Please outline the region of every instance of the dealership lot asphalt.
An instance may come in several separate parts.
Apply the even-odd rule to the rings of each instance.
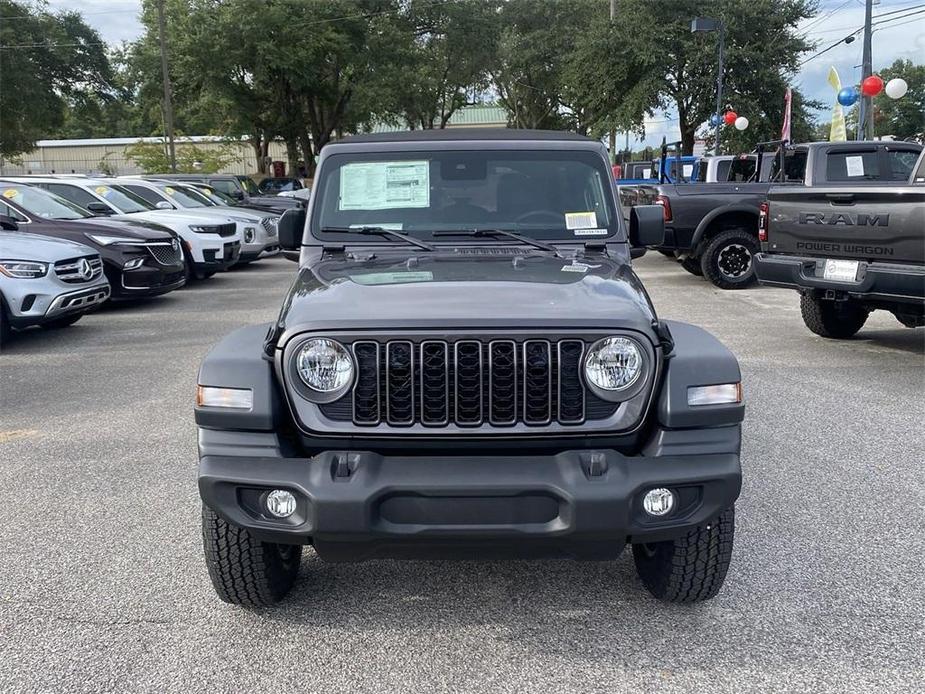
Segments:
[[[833,342],[814,336],[802,326],[795,292],[763,289],[723,293],[654,253],[636,263],[661,315],[700,324],[718,335],[741,359],[748,402],[743,451],[744,490],[737,508],[736,550],[725,588],[715,600],[691,607],[663,605],[652,600],[636,580],[629,552],[615,562],[375,562],[357,565],[323,564],[307,551],[296,590],[283,604],[257,613],[224,605],[211,592],[201,555],[192,400],[198,363],[212,343],[237,326],[273,319],[296,266],[282,259],[265,261],[139,306],[114,307],[89,316],[67,331],[23,334],[0,355],[0,692],[85,692],[244,691],[308,692],[573,691],[618,692],[921,691],[925,677],[925,439],[925,331],[904,329],[889,315],[876,312],[855,341]]]

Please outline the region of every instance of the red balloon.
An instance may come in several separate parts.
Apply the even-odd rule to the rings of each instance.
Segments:
[[[861,87],[862,95],[869,97],[873,97],[881,93],[884,87],[884,81],[877,75],[872,75],[863,80]]]
[[[724,121],[727,125],[733,125],[738,117],[737,113],[733,111],[726,111],[723,117]]]

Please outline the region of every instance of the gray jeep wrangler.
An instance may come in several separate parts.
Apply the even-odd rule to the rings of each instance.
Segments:
[[[308,210],[288,210],[279,223],[280,245],[300,268],[275,322],[238,329],[211,350],[200,369],[195,417],[198,425],[205,559],[216,593],[226,602],[259,607],[281,599],[295,583],[304,544],[325,560],[352,561],[381,557],[512,558],[544,556],[613,559],[630,543],[640,580],[657,599],[692,603],[718,594],[733,552],[734,503],[741,489],[740,436],[744,409],[737,359],[711,335],[686,323],[661,320],[630,264],[635,249],[662,243],[661,207],[634,207],[625,227],[602,144],[572,134],[514,130],[422,131],[347,138],[324,148]]]

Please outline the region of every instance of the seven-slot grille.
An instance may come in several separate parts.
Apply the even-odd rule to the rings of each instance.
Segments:
[[[175,249],[171,243],[154,243],[145,245],[147,249],[159,264],[168,266],[178,264],[182,262],[182,252],[178,243]]]
[[[55,272],[58,278],[64,282],[73,284],[89,282],[98,278],[102,272],[102,261],[99,256],[87,256],[80,258],[72,258],[56,262],[54,266]]]
[[[274,237],[277,235],[277,225],[278,219],[273,217],[265,217],[260,220],[261,225],[269,237]]]
[[[595,418],[612,414],[616,406],[610,402],[586,414],[586,392],[581,379],[582,357],[586,348],[584,340],[574,338],[555,341],[540,339],[463,339],[452,341],[426,339],[419,341],[395,340],[384,343],[363,339],[352,344],[357,370],[355,386],[342,402],[321,407],[326,414],[346,415],[345,405],[352,410],[351,418],[357,425],[376,425],[407,426],[415,424],[437,427],[452,424],[463,427],[516,425],[581,424],[588,415]]]

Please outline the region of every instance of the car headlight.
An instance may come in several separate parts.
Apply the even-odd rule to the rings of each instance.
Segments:
[[[85,236],[100,245],[106,246],[115,244],[130,245],[138,245],[142,242],[136,238],[130,238],[86,233]]]
[[[625,390],[634,384],[643,372],[644,362],[642,350],[635,341],[624,337],[607,337],[598,341],[591,346],[585,360],[585,377],[591,385],[604,391],[612,392]]]
[[[206,233],[217,234],[219,231],[219,227],[211,225],[190,225],[190,230],[197,233]]]
[[[296,358],[296,368],[303,383],[313,391],[323,396],[326,401],[340,396],[349,388],[353,381],[354,373],[353,359],[344,346],[333,340],[325,338],[314,338],[307,341],[302,345]]]
[[[8,260],[0,261],[0,273],[8,277],[20,279],[41,278],[47,273],[48,265],[44,263],[36,262]]]

